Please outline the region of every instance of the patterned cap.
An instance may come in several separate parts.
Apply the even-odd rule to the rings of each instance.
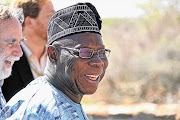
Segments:
[[[48,27],[48,41],[47,45],[49,45],[60,38],[76,33],[85,32],[93,32],[101,34],[100,33],[100,32],[102,21],[95,7],[90,3],[79,3],[74,5],[73,5],[63,9],[59,10],[58,11],[54,13],[49,22]]]

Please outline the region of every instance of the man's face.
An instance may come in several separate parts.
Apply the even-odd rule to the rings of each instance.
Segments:
[[[0,25],[0,79],[4,79],[8,77],[11,73],[13,63],[19,59],[22,55],[23,54],[20,45],[20,43],[22,39],[22,29],[21,25],[17,19],[16,18],[12,18],[14,19],[0,21],[1,22]]]
[[[51,1],[49,1],[47,2],[41,6],[40,12],[39,13],[37,17],[37,18],[34,19],[35,25],[34,30],[35,28],[35,33],[39,36],[40,36],[45,40],[47,41],[47,29],[48,23],[51,17],[55,11],[53,5]]]
[[[108,61],[107,58],[101,58],[97,55],[96,51],[95,53],[92,57],[93,58],[81,58],[77,55],[71,54],[69,54],[69,58],[65,58],[65,59],[63,62],[66,60],[65,64],[67,63],[67,65],[65,65],[65,69],[66,69],[66,67],[71,70],[67,70],[68,73],[73,83],[74,87],[78,93],[83,94],[81,95],[88,94],[93,94],[96,90],[100,81],[101,81],[104,75],[106,69],[108,65]],[[104,47],[101,36],[99,34],[93,33],[78,33],[80,34],[76,34],[69,36],[71,37],[65,37],[65,39],[70,39],[73,41],[69,42],[71,41],[67,42],[71,44],[72,45],[66,45],[66,47],[69,47],[74,49],[87,48],[93,49],[95,51],[99,50],[100,49],[104,49]],[[62,69],[61,66],[59,65],[58,69]],[[61,61],[60,65],[61,63],[62,65],[62,57],[60,57]],[[68,62],[69,59],[72,62]],[[60,54],[63,56],[63,53]],[[67,57],[67,53],[65,56]]]

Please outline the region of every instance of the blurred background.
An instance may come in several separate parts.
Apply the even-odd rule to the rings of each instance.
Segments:
[[[102,0],[85,0],[94,4],[102,17],[103,22],[102,29],[102,35],[106,48],[112,49],[109,58],[109,66],[107,69],[106,74],[96,93],[92,95],[88,95],[83,98],[82,104],[89,105],[97,104],[110,105],[128,105],[144,103],[152,103],[153,105],[172,104],[176,106],[180,103],[180,0],[112,0],[108,1]],[[69,5],[83,0],[52,0],[56,10],[60,9]],[[1,3],[10,4],[11,0],[1,0]]]
[[[137,3],[137,9],[141,9],[143,12],[138,16],[131,16],[119,18],[104,18],[102,31],[103,39],[107,48],[110,48],[112,52],[111,53],[109,59],[109,66],[106,73],[105,78],[99,86],[97,93],[94,94],[94,96],[89,96],[88,100],[97,101],[102,101],[115,104],[122,103],[137,103],[141,102],[164,103],[180,103],[180,10],[180,0],[150,0],[142,3]],[[112,11],[119,15],[119,11],[126,13],[128,10],[128,6],[125,10],[125,8]],[[137,11],[130,11],[135,15]],[[119,2],[115,4],[124,4]],[[105,9],[110,9],[114,6],[107,8]]]

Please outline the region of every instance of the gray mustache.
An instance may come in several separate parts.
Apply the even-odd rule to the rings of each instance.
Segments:
[[[20,57],[16,57],[13,56],[9,57],[8,57],[4,60],[11,61],[19,61],[20,59]]]

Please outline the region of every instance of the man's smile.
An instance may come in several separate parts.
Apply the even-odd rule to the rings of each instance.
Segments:
[[[12,66],[12,62],[7,60],[4,61],[4,62],[7,67],[10,68]]]
[[[86,79],[93,81],[99,81],[100,75],[84,75]]]

